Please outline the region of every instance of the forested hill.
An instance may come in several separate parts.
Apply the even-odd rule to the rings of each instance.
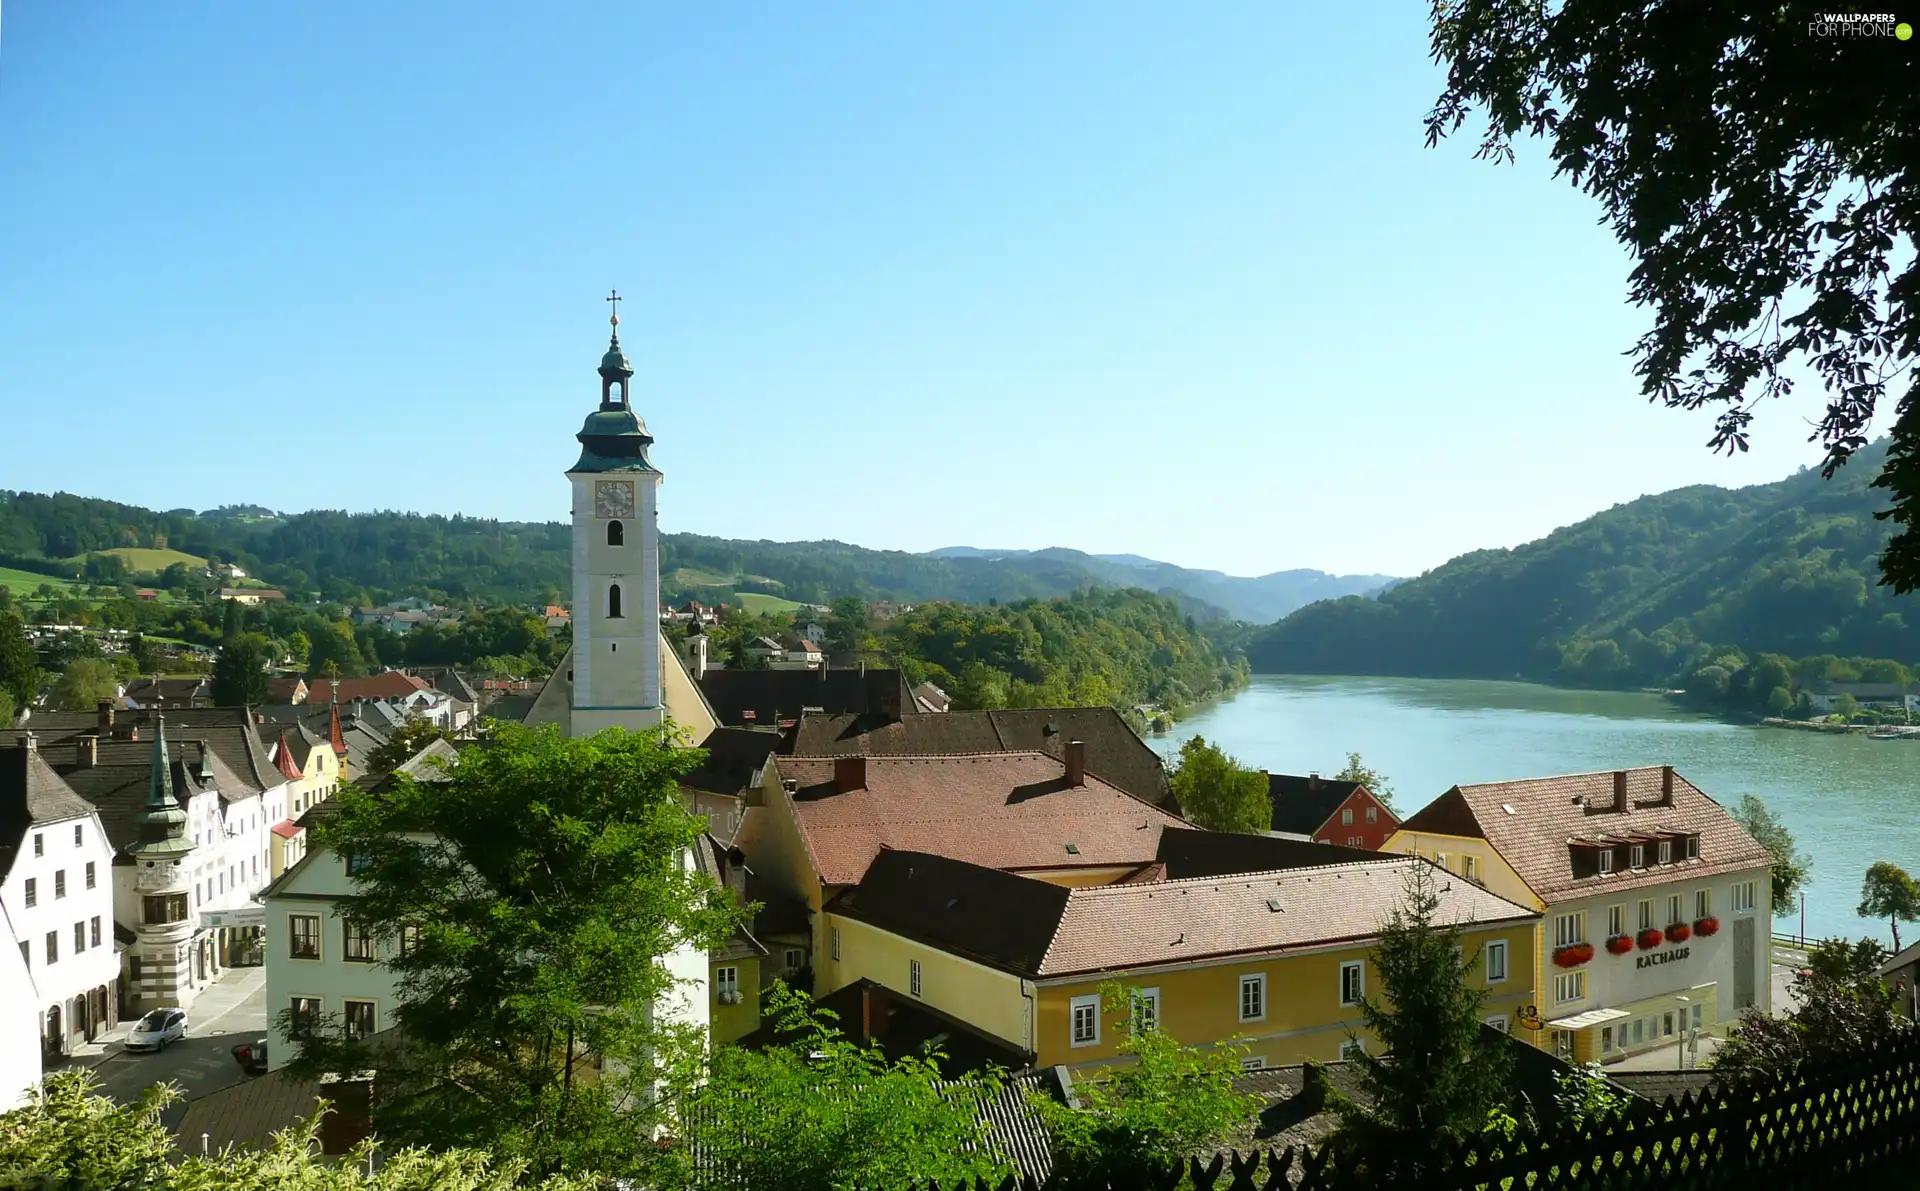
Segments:
[[[64,494],[0,493],[0,567],[107,582],[189,557],[238,563],[251,574],[295,594],[316,594],[343,604],[417,595],[462,601],[533,603],[561,602],[570,583],[570,533],[562,523],[522,523],[386,512],[353,515],[325,510],[281,516],[255,506],[162,512]],[[842,595],[915,602],[942,599],[979,604],[1061,596],[1096,585],[1143,588],[1178,600],[1184,613],[1205,621],[1233,616],[1268,620],[1322,595],[1372,589],[1382,576],[1335,577],[1309,570],[1243,580],[1141,560],[1123,562],[1073,551],[912,553],[874,550],[832,541],[792,543],[730,540],[691,534],[666,534],[662,542],[662,583],[667,598],[724,602],[744,591],[820,605]]]
[[[1518,548],[1465,554],[1374,599],[1347,598],[1308,605],[1251,638],[1247,653],[1256,671],[1453,677],[1548,678],[1604,683],[1666,681],[1727,650],[1920,661],[1920,605],[1877,584],[1877,557],[1889,539],[1889,525],[1873,517],[1886,503],[1885,491],[1868,488],[1886,459],[1883,441],[1862,452],[1830,482],[1811,469],[1779,482],[1745,488],[1689,487],[1623,504]]]

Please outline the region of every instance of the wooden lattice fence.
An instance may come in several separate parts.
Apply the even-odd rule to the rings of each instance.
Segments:
[[[1661,1191],[1835,1191],[1856,1186],[1906,1186],[1920,1159],[1920,1031],[1909,1031],[1866,1057],[1768,1080],[1727,1083],[1657,1105],[1641,1102],[1612,1117],[1578,1128],[1521,1129],[1512,1139],[1490,1136],[1434,1156],[1417,1170],[1389,1171],[1378,1156],[1371,1162],[1327,1148],[1223,1154],[1113,1184],[1113,1191],[1367,1191],[1378,1188],[1419,1188],[1423,1191],[1637,1191],[1657,1188]],[[996,1188],[978,1187],[974,1191],[1047,1191],[1048,1184],[1010,1178]]]

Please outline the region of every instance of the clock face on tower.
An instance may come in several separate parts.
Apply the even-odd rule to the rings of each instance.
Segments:
[[[594,491],[595,515],[602,518],[624,518],[632,516],[635,505],[635,484],[629,480],[601,480],[596,482]]]

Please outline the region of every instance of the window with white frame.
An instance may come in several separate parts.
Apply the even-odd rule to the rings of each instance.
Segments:
[[[343,960],[350,962],[372,962],[376,959],[373,936],[365,926],[349,920],[343,920]]]
[[[1750,881],[1733,884],[1731,888],[1731,903],[1733,911],[1737,913],[1750,912],[1755,908],[1755,883]]]
[[[1354,848],[1363,848],[1365,842],[1364,837],[1358,836],[1350,836],[1347,840],[1347,846]]]
[[[1349,1039],[1342,1042],[1339,1049],[1339,1058],[1343,1061],[1353,1061],[1365,1055],[1364,1043],[1357,1039]]]
[[[1477,858],[1471,855],[1462,855],[1461,860],[1461,874],[1469,879],[1475,880],[1479,879],[1478,862]]]
[[[320,918],[316,915],[293,914],[289,916],[289,957],[296,959],[320,959]]]
[[[1645,850],[1644,845],[1635,844],[1629,848],[1629,863],[1631,869],[1641,869],[1645,867]]]
[[[1485,962],[1486,982],[1490,984],[1506,980],[1508,975],[1508,943],[1504,940],[1492,940],[1485,945]]]
[[[1698,859],[1700,854],[1700,841],[1698,836],[1688,836],[1686,843],[1686,853],[1687,859],[1692,860]]]
[[[1441,852],[1436,852],[1434,859],[1436,864],[1446,870],[1452,871],[1452,864],[1449,855]]]
[[[910,995],[917,998],[922,996],[922,965],[918,959],[911,959],[909,977]]]
[[[1510,1033],[1510,1022],[1505,1014],[1486,1017],[1483,1021],[1485,1025],[1502,1033]]]
[[[1239,1021],[1246,1022],[1263,1020],[1265,1015],[1265,990],[1266,978],[1264,974],[1248,974],[1240,976],[1239,987]]]
[[[1649,899],[1638,901],[1638,929],[1644,930],[1653,928],[1653,902]]]
[[[739,993],[739,968],[734,966],[721,966],[714,970],[713,984],[716,995],[724,999],[729,999]]]
[[[1267,1064],[1264,1056],[1247,1056],[1240,1059],[1240,1070],[1245,1071],[1256,1071],[1265,1069]]]
[[[1669,927],[1682,921],[1682,897],[1678,894],[1673,894],[1668,897],[1667,914]]]
[[[1585,999],[1585,971],[1577,971],[1555,976],[1555,1004],[1565,1004]]]
[[[74,841],[74,845],[76,848],[84,846],[84,829],[82,824],[75,824],[73,829]]]
[[[1070,1044],[1075,1047],[1098,1045],[1100,1034],[1100,999],[1097,995],[1074,996],[1070,1002]]]
[[[805,965],[804,950],[796,948],[785,948],[783,958],[784,970],[790,973],[797,972]]]
[[[1364,998],[1364,964],[1358,960],[1341,963],[1340,970],[1340,1003],[1344,1006],[1351,1006],[1360,1004]]]
[[[1344,826],[1351,826],[1354,821],[1354,814],[1352,808],[1344,808],[1341,812],[1341,824]]]
[[[1703,919],[1711,916],[1711,891],[1707,888],[1703,888],[1696,891],[1695,900],[1695,919]]]
[[[1626,932],[1626,906],[1622,904],[1609,907],[1608,912],[1608,937],[1623,936]]]
[[[1661,840],[1658,844],[1658,864],[1665,865],[1672,863],[1672,840]]]
[[[1601,849],[1597,852],[1598,868],[1599,874],[1610,874],[1613,870],[1613,851],[1609,849]]]
[[[345,1000],[343,1004],[343,1020],[346,1035],[350,1038],[366,1038],[377,1031],[377,1008],[375,1002],[367,1001]]]
[[[85,865],[85,887],[89,889],[95,888],[97,884],[96,862],[88,861]]]
[[[1585,942],[1584,912],[1576,912],[1567,914],[1557,915],[1554,921],[1555,947],[1563,947]]]
[[[1157,1028],[1160,1015],[1160,990],[1156,987],[1136,989],[1131,993],[1132,1015],[1132,1026],[1136,1035]]]
[[[1378,821],[1378,808],[1370,806],[1365,810],[1365,821],[1369,823],[1374,823]]]

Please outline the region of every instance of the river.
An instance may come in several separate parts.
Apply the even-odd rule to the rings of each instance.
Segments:
[[[1920,874],[1920,743],[1732,725],[1688,713],[1654,694],[1567,690],[1513,682],[1261,675],[1232,698],[1209,705],[1153,743],[1170,758],[1180,742],[1197,732],[1247,765],[1278,772],[1336,772],[1355,750],[1394,787],[1396,810],[1407,815],[1457,784],[1668,763],[1724,805],[1735,806],[1742,794],[1756,793],[1781,817],[1813,864],[1804,902],[1809,936],[1870,935],[1890,945],[1887,922],[1857,917],[1860,884],[1868,864],[1884,858]],[[1799,906],[1784,907],[1776,929],[1798,932]],[[1920,928],[1903,925],[1902,942],[1920,938]]]

